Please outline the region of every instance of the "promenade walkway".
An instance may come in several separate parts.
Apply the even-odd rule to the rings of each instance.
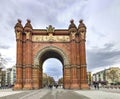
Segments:
[[[120,89],[110,89],[102,88],[98,90],[96,89],[97,90],[94,89],[88,90],[84,90],[74,91],[77,92],[79,94],[83,95],[91,99],[120,99]]]
[[[56,89],[55,88],[53,89],[43,89],[37,90],[21,91],[12,91],[12,89],[4,89],[0,90],[0,99],[120,99],[120,89],[111,89],[101,88],[98,90],[97,88],[96,91],[93,87],[91,90],[65,90],[60,88]]]

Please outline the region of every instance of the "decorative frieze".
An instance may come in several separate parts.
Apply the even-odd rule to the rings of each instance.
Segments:
[[[58,36],[50,35],[44,36],[38,35],[40,36],[36,35],[33,35],[32,37],[32,41],[35,42],[46,42],[50,41],[57,42],[69,42],[70,41],[70,37],[68,36]]]

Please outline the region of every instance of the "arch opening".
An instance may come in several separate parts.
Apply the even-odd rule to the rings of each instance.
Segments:
[[[35,75],[38,77],[34,78],[36,77],[32,78],[37,80],[38,78],[38,83],[35,84],[36,89],[37,88],[40,87],[38,88],[43,88],[44,87],[43,82],[43,67],[44,63],[47,59],[54,58],[60,61],[60,62],[62,66],[62,70],[61,68],[63,76],[60,81],[60,88],[64,88],[65,83],[64,85],[65,80],[64,82],[65,77],[64,79],[65,76],[64,71],[66,66],[69,66],[69,60],[67,56],[62,50],[58,48],[53,46],[48,46],[50,47],[43,48],[42,50],[38,51],[38,52],[35,57],[34,60],[34,67],[32,68],[37,69],[38,73],[38,74]],[[34,71],[33,75],[35,73]],[[54,61],[53,64],[54,66]],[[57,84],[58,86],[58,83]]]
[[[46,52],[42,53],[40,57],[39,58],[39,65],[40,67],[38,68],[41,68],[41,72],[42,76],[41,75],[42,81],[41,80],[42,87],[45,87],[50,85],[54,86],[52,85],[58,85],[58,82],[54,80],[59,80],[54,78],[59,78],[57,77],[58,73],[55,71],[56,67],[57,67],[58,70],[58,66],[55,67],[54,68],[54,72],[53,70],[54,74],[56,72],[56,75],[53,75],[53,73],[49,75],[46,75],[47,79],[46,77],[47,81],[48,82],[45,81],[44,83],[44,79],[45,80],[43,76],[46,76],[42,73],[44,73],[43,66],[45,61],[50,59],[51,58],[57,59],[60,63],[61,63],[62,67],[64,66],[64,62],[63,58],[60,54],[60,53],[54,50],[47,50]],[[55,61],[54,61],[51,65],[55,65]],[[60,86],[63,85],[63,82],[59,84]],[[62,71],[65,69],[63,67]],[[51,64],[49,64],[47,64],[49,65]]]
[[[42,86],[44,87],[48,87],[50,85],[60,85],[57,87],[62,88],[61,84],[62,86],[63,84],[63,65],[61,61],[59,59],[55,58],[50,58],[46,59],[43,63],[42,70],[43,68],[43,73],[41,74],[43,74],[42,78],[43,76],[42,81]]]

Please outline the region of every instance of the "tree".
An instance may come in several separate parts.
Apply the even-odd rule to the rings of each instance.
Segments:
[[[110,69],[107,73],[107,78],[111,80],[113,82],[111,83],[115,83],[119,82],[119,69]]]
[[[59,85],[63,84],[63,78],[60,78],[58,81],[58,83]]]
[[[49,76],[48,77],[48,84],[50,84],[54,85],[55,83],[55,81],[53,77]]]

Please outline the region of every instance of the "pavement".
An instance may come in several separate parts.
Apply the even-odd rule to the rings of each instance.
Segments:
[[[110,90],[105,91],[107,90],[83,90],[85,91],[81,90],[83,91],[80,90],[78,91],[74,91],[77,93],[85,96],[91,99],[120,99],[120,93],[116,92],[112,92],[111,90],[109,91]]]
[[[4,89],[0,90],[0,99],[120,99],[120,89],[111,89],[101,88],[98,90],[97,88],[96,90],[93,88],[90,89],[92,90],[68,90],[59,88],[57,89],[53,88],[55,89],[46,89],[34,90],[24,91],[26,90],[22,91],[12,91],[12,89]]]
[[[23,90],[19,91],[14,91],[11,89],[0,89],[0,99],[19,99],[19,97],[21,97],[31,92],[32,91],[21,91]]]
[[[0,97],[2,97],[15,94],[22,93],[24,91],[14,91],[11,89],[0,89]]]
[[[36,90],[24,96],[19,98],[20,99],[40,99],[44,96],[49,92],[52,90],[46,89],[39,89],[41,90]]]

